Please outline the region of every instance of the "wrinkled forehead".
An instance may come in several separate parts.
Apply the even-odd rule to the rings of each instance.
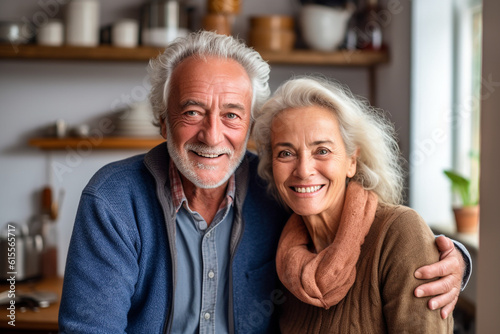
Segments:
[[[203,94],[220,93],[235,94],[247,97],[252,95],[252,86],[247,73],[241,64],[232,59],[227,59],[215,57],[209,57],[202,59],[198,57],[192,56],[181,62],[173,71],[170,86],[170,91],[177,94],[182,93],[186,94],[193,92]]]

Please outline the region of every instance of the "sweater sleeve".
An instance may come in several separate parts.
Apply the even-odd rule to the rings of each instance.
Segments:
[[[439,310],[429,310],[427,304],[430,298],[418,298],[414,296],[414,289],[423,282],[414,278],[414,271],[421,266],[439,261],[439,255],[432,232],[419,215],[414,211],[410,209],[399,214],[388,228],[385,238],[380,260],[381,267],[380,276],[383,304],[383,311],[389,333],[453,333],[453,320],[450,315],[445,321],[441,318]]]
[[[138,275],[137,252],[130,229],[120,219],[120,215],[113,211],[113,207],[99,197],[84,193],[79,206],[68,253],[59,317],[59,327],[61,333],[124,333],[127,325],[127,316]]]

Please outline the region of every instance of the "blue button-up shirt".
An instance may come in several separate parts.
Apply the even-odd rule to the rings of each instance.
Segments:
[[[230,178],[225,198],[212,222],[209,226],[200,214],[190,209],[183,191],[180,178],[173,162],[170,167],[170,178],[174,205],[177,210],[176,231],[177,268],[172,331],[174,333],[228,333],[229,279],[230,252],[229,248],[232,223],[233,219],[234,175]]]

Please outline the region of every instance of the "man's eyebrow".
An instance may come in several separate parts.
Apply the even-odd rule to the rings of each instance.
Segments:
[[[243,111],[245,111],[245,108],[243,104],[237,103],[228,103],[223,105],[223,107],[226,109],[235,109]]]
[[[197,106],[201,107],[205,109],[207,108],[206,104],[202,102],[193,100],[186,100],[186,101],[180,103],[181,108],[185,108],[189,106]],[[245,111],[245,108],[243,104],[237,103],[227,103],[222,106],[226,109],[235,109],[243,111]]]
[[[203,108],[204,108],[207,106],[203,103],[198,101],[192,100],[187,100],[180,103],[180,107],[183,108],[190,106],[199,106]]]

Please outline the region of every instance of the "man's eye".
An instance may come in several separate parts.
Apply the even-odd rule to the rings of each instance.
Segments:
[[[191,110],[184,113],[188,116],[195,116],[199,113],[195,112],[197,111]]]
[[[234,113],[228,113],[226,116],[227,118],[232,119],[236,119],[237,117],[238,116]]]

